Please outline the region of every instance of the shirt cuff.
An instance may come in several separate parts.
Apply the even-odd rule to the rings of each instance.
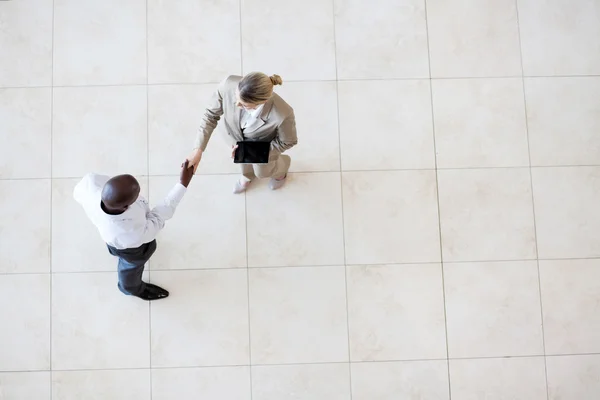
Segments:
[[[187,190],[187,188],[180,183],[177,183],[171,190],[168,196],[169,203],[173,203],[178,204],[181,200],[185,194]]]

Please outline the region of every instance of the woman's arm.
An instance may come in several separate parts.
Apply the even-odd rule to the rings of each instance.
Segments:
[[[280,154],[290,149],[296,145],[298,141],[297,136],[296,128],[295,117],[292,112],[288,117],[286,117],[282,123],[277,129],[277,135],[273,140],[271,144],[271,151],[274,151]]]
[[[198,168],[202,155],[214,130],[223,114],[223,93],[228,77],[219,86],[212,96],[202,118],[199,128],[198,128],[193,151],[187,158],[191,166],[194,166],[194,172]]]
[[[204,151],[213,132],[216,127],[218,122],[223,114],[223,90],[227,80],[224,80],[213,94],[205,111],[199,126],[194,146],[194,149],[198,149]]]

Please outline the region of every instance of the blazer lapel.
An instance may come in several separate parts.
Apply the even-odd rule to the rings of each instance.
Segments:
[[[260,115],[254,123],[250,126],[245,129],[245,133],[250,133],[255,131],[259,129],[264,126],[267,121],[273,105],[273,101],[271,97],[264,105]]]

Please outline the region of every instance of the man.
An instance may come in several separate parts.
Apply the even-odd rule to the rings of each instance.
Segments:
[[[140,187],[138,182],[132,175],[119,175],[112,178],[91,173],[85,176],[74,189],[74,199],[82,205],[88,217],[97,228],[102,238],[107,244],[109,252],[118,258],[118,288],[125,294],[135,296],[145,300],[154,300],[167,297],[169,292],[158,286],[141,281],[144,266],[156,249],[155,237],[173,215],[177,206],[183,197],[194,174],[194,168],[186,160],[182,166],[179,183],[175,185],[162,203],[151,210],[146,200],[140,196]]]

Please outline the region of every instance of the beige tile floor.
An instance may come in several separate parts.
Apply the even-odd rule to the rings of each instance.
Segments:
[[[0,400],[451,400],[595,400],[600,398],[600,31],[600,2],[592,0],[205,0],[0,0]],[[179,164],[190,149],[207,98],[225,76],[255,70],[281,74],[286,84],[277,90],[296,110],[300,145],[291,151],[293,172],[285,189],[272,193],[263,181],[242,196],[231,195],[236,172],[219,137],[215,137],[179,210],[163,232],[145,277],[171,290],[170,298],[151,304],[121,295],[116,288],[115,263],[70,193],[79,176],[89,171],[136,174],[151,202],[158,202],[176,180]]]

